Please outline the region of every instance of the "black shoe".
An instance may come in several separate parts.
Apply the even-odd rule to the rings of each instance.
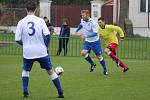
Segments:
[[[23,98],[27,98],[29,95],[29,93],[27,92],[23,92]]]
[[[124,67],[123,72],[125,72],[129,70],[129,68],[125,68]]]
[[[64,98],[64,95],[62,94],[57,97],[59,98]]]
[[[91,73],[96,67],[96,64],[92,64],[94,65],[91,65],[90,70]]]
[[[64,98],[63,91],[59,92],[58,93],[58,98]]]
[[[118,68],[120,64],[119,58],[116,62],[117,66]]]
[[[104,75],[108,75],[108,72],[106,71],[103,72]]]

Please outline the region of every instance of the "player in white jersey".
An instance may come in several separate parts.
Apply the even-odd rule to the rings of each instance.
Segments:
[[[80,36],[84,39],[85,39],[85,40],[82,51],[81,50],[81,55],[86,58],[84,59],[89,62],[91,66],[90,68],[90,72],[92,72],[96,66],[96,65],[93,61],[88,53],[88,52],[90,49],[93,50],[93,51],[99,60],[102,66],[103,70],[103,74],[106,75],[107,73],[106,65],[104,59],[102,55],[102,51],[99,39],[98,30],[98,25],[93,19],[89,17],[90,15],[89,16],[89,11],[87,10],[81,10],[81,14],[82,18],[80,24],[78,25],[78,29],[77,27],[76,33],[79,32],[80,29],[82,29],[86,32]]]
[[[64,98],[63,93],[60,82],[59,83],[58,75],[53,71],[52,66],[48,52],[48,48],[50,36],[50,33],[43,19],[38,17],[34,15],[36,8],[36,4],[32,1],[28,3],[26,8],[27,12],[27,16],[25,17],[21,20],[18,23],[15,36],[15,41],[21,45],[22,45],[23,49],[23,60],[24,64],[22,74],[23,92],[23,97],[28,97],[29,93],[28,92],[29,74],[30,70],[31,71],[33,63],[36,61],[40,63],[41,68],[46,69],[54,84],[57,89],[58,93],[58,98]]]

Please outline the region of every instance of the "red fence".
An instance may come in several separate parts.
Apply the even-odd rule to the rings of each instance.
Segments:
[[[67,18],[69,21],[69,25],[72,27],[74,27],[78,25],[80,21],[81,18],[80,11],[84,9],[91,11],[91,6],[89,5],[63,5],[59,6],[52,6],[51,9],[51,22],[54,26],[58,27],[56,26],[61,26],[62,24],[62,20],[63,18]]]
[[[106,21],[106,23],[111,24],[113,24],[113,5],[103,5],[101,10],[102,14],[101,12],[102,17],[104,17]]]
[[[63,24],[62,23],[63,18],[67,18],[69,21],[70,28],[71,27],[75,27],[79,24],[81,17],[80,13],[81,11],[81,10],[85,9],[91,11],[91,5],[55,5],[53,6],[52,4],[51,9],[51,22],[55,27],[59,27]],[[26,14],[25,9],[21,8],[23,9],[17,8],[13,8],[11,9],[5,9],[5,11],[0,13],[0,25],[7,25],[9,26],[16,25],[19,20],[23,18]],[[103,16],[106,20],[106,23],[111,23],[112,25],[113,21],[113,6],[111,5],[103,5],[102,8],[102,18]]]

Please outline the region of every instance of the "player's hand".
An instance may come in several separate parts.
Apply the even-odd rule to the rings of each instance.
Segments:
[[[75,32],[74,31],[73,35],[77,35],[79,33]]]
[[[81,37],[83,39],[87,38],[88,37],[87,34],[82,34]]]

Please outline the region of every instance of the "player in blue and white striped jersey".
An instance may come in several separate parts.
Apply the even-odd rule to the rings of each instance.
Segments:
[[[107,71],[105,61],[102,55],[102,51],[99,39],[98,30],[98,23],[96,23],[91,17],[90,19],[89,11],[87,10],[81,10],[81,14],[82,18],[80,24],[79,24],[77,29],[76,32],[76,33],[80,31],[82,28],[85,33],[82,33],[81,36],[84,40],[85,39],[81,53],[82,56],[86,58],[84,59],[89,62],[91,66],[90,68],[90,72],[91,72],[95,69],[93,68],[96,68],[96,64],[93,61],[88,53],[88,49],[89,50],[91,49],[95,54],[99,60],[101,65],[102,65],[103,70],[103,74],[106,75],[107,73]]]

